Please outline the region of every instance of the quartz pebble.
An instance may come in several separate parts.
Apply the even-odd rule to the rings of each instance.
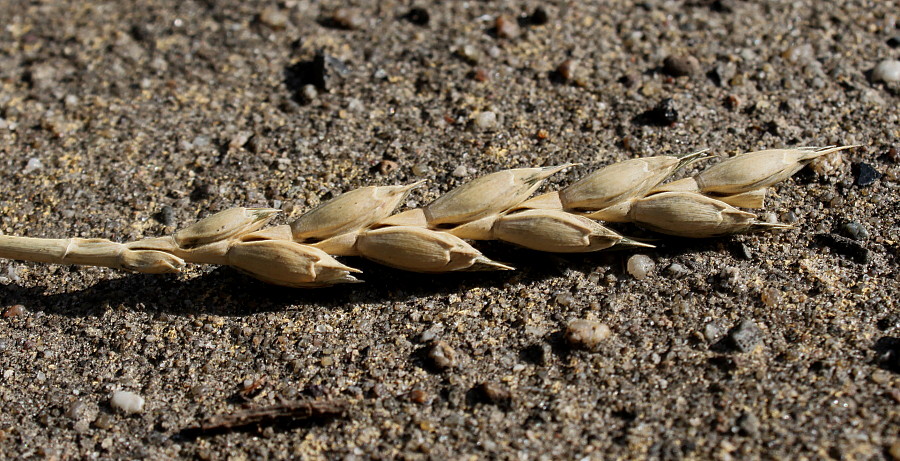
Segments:
[[[120,391],[115,392],[112,397],[110,403],[113,408],[121,410],[127,413],[141,413],[143,410],[145,401],[144,398],[137,394],[129,391]]]
[[[453,368],[457,366],[457,353],[446,341],[438,341],[428,350],[428,357],[434,367],[440,370],[445,370]]]
[[[900,81],[900,61],[894,60],[885,60],[876,65],[871,74],[871,80],[874,82],[881,82],[890,83]]]
[[[630,257],[627,262],[627,272],[638,280],[644,280],[652,269],[653,269],[655,264],[652,259],[648,256],[640,254],[637,254]]]
[[[285,27],[288,21],[288,16],[276,7],[271,6],[262,10],[259,16],[259,21],[263,24],[273,29],[281,29]]]
[[[869,237],[869,233],[865,226],[857,222],[854,221],[852,222],[845,223],[842,227],[844,234],[853,239],[859,241],[867,240]]]
[[[578,319],[570,322],[567,326],[565,333],[565,340],[572,347],[584,349],[593,349],[610,336],[611,332],[610,328],[605,324],[596,321],[584,319]]]
[[[567,307],[575,303],[575,298],[570,292],[566,291],[559,293],[556,297],[556,303],[564,307]]]
[[[745,319],[729,332],[729,339],[734,348],[739,352],[745,353],[754,351],[761,345],[763,333],[753,320]]]
[[[468,170],[466,166],[464,165],[459,165],[452,171],[451,175],[455,177],[460,178],[464,177],[468,175]]]
[[[495,113],[491,111],[483,111],[476,114],[475,119],[475,123],[478,128],[485,130],[495,128],[497,124],[497,117]]]
[[[335,27],[347,30],[354,30],[363,28],[366,22],[363,16],[356,9],[342,8],[335,11],[331,17],[330,23]]]
[[[43,168],[42,162],[37,158],[29,158],[27,162],[25,167],[23,168],[22,173],[27,174],[34,172]]]
[[[496,32],[498,37],[507,39],[516,38],[520,33],[520,29],[515,19],[512,19],[506,16],[500,16],[496,18],[495,23]]]

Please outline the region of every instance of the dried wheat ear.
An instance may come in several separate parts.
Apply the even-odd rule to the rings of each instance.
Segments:
[[[755,214],[737,208],[763,208],[767,188],[789,177],[818,157],[856,146],[831,146],[823,148],[772,149],[742,154],[723,161],[691,177],[665,182],[683,167],[707,158],[706,150],[683,155],[666,155],[628,160],[603,167],[563,189],[531,197],[546,178],[573,165],[512,169],[489,174],[457,187],[426,206],[395,213],[400,203],[420,182],[403,186],[370,186],[347,192],[305,213],[290,224],[265,228],[279,210],[262,208],[232,208],[203,219],[169,236],[122,243],[101,239],[45,239],[0,235],[0,258],[49,263],[101,266],[146,273],[177,273],[187,263],[227,265],[266,282],[291,287],[319,287],[360,282],[352,274],[361,272],[336,260],[333,256],[360,256],[397,269],[429,273],[476,270],[513,270],[510,266],[489,259],[465,240],[499,240],[537,251],[568,253],[597,251],[612,248],[649,247],[653,245],[626,238],[599,222],[629,222],[662,234],[693,238],[708,238],[753,231],[787,228],[784,224],[760,222]]]

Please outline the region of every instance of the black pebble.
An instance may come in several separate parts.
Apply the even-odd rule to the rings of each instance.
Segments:
[[[528,19],[530,24],[535,25],[544,25],[549,22],[549,18],[548,14],[545,9],[539,6],[535,8],[535,9]]]
[[[864,247],[860,242],[837,234],[828,233],[826,234],[817,234],[816,239],[822,244],[830,248],[837,253],[846,256],[850,257],[857,262],[863,264],[869,262],[869,250]]]
[[[659,102],[654,108],[643,113],[635,119],[638,124],[662,126],[670,126],[678,121],[679,115],[675,107],[673,98],[666,98]]]
[[[294,99],[299,102],[305,102],[302,92],[303,87],[308,84],[312,85],[321,92],[328,92],[331,80],[336,76],[347,76],[351,71],[344,62],[318,51],[312,60],[296,62],[285,69],[285,84],[294,94]]]
[[[882,368],[896,373],[900,373],[900,338],[890,336],[886,336],[877,340],[872,349],[876,352],[876,363]]]
[[[856,180],[856,184],[861,187],[868,186],[872,184],[881,177],[881,174],[870,165],[864,162],[860,162],[858,165],[858,175]]]
[[[425,9],[420,7],[414,7],[408,11],[404,17],[406,19],[412,23],[420,26],[424,26],[429,24],[430,20],[430,16],[429,12]]]
[[[900,36],[894,36],[887,40],[887,45],[891,47],[892,48],[897,48],[900,44]]]
[[[159,222],[166,226],[174,226],[176,223],[174,209],[170,206],[167,205],[162,207],[155,217]]]

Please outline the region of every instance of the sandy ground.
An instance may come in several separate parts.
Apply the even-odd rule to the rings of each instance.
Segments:
[[[795,225],[792,230],[703,241],[664,239],[648,255],[655,264],[647,278],[636,280],[624,268],[630,252],[567,256],[541,254],[498,244],[478,245],[487,255],[520,268],[514,273],[418,276],[350,258],[345,261],[363,270],[365,284],[312,291],[273,288],[226,269],[195,267],[179,276],[130,275],[107,270],[0,261],[0,457],[51,459],[196,458],[607,459],[900,459],[900,312],[898,308],[898,83],[874,81],[871,70],[881,61],[898,58],[897,1],[553,1],[337,2],[163,1],[1,1],[0,6],[0,233],[31,236],[130,239],[166,234],[207,214],[237,205],[281,207],[283,223],[324,199],[359,186],[429,180],[404,206],[420,206],[468,179],[504,168],[577,162],[583,165],[552,178],[549,187],[564,185],[600,166],[632,157],[709,148],[717,156],[779,146],[861,144],[838,160],[801,173],[774,189],[764,212]],[[183,431],[210,416],[303,399],[346,400],[349,411],[328,421],[271,424],[201,437]],[[562,336],[573,319],[591,319],[608,324],[612,334],[594,350],[571,349]],[[109,404],[116,390],[134,391],[146,401],[142,412],[126,415]],[[428,354],[439,340],[457,356],[442,370]],[[641,117],[669,97],[672,113]]]

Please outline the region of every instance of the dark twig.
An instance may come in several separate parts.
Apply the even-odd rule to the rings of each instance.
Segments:
[[[254,427],[277,425],[292,425],[304,422],[317,421],[322,421],[346,415],[349,404],[344,400],[303,400],[288,402],[271,406],[253,408],[233,413],[213,416],[207,419],[196,426],[188,427],[181,432],[181,436],[192,437],[242,430]]]

